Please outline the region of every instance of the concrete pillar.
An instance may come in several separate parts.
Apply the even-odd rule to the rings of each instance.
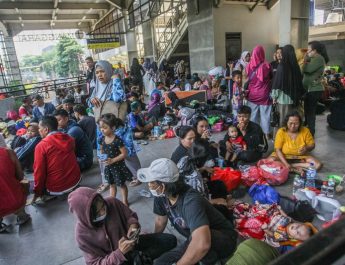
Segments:
[[[306,48],[308,43],[309,27],[309,13],[310,1],[308,0],[291,0],[291,44],[296,48],[302,48],[302,47]],[[279,1],[282,2],[284,1]]]
[[[152,34],[152,30],[151,21],[148,21],[142,24],[143,39],[144,51],[144,57],[146,58],[150,58],[151,61],[153,61],[154,55],[154,50]]]
[[[127,22],[128,20],[128,11],[124,12],[124,27],[126,31],[125,38],[127,50],[128,58],[127,57],[128,60],[127,63],[129,69],[131,65],[133,58],[138,58],[137,44],[136,39],[136,34],[134,29],[129,29]]]
[[[200,0],[198,1],[187,1],[187,10],[188,32],[189,45],[190,59],[190,69],[191,73],[206,73],[209,69],[215,65],[214,36],[213,4],[213,1],[205,0]]]
[[[283,0],[285,1],[280,1],[279,20],[279,46],[284,46],[291,43],[291,0]]]

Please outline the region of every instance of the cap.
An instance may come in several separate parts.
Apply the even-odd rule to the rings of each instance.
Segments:
[[[155,159],[151,164],[150,167],[146,168],[139,169],[137,173],[137,177],[139,181],[143,182],[147,182],[160,181],[166,183],[172,183],[176,182],[179,178],[179,171],[176,165],[172,160],[165,158]]]

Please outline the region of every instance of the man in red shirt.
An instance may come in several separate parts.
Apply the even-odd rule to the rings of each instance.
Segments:
[[[80,171],[75,154],[75,140],[67,134],[57,131],[58,123],[55,117],[51,116],[44,116],[39,124],[39,132],[42,138],[41,142],[35,147],[34,162],[34,197],[32,202],[35,202],[37,198],[45,194],[52,195],[62,195],[71,191],[77,186],[81,179]]]

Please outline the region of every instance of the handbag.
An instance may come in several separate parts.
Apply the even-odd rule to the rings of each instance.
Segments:
[[[272,106],[272,110],[270,116],[270,123],[271,127],[279,127],[280,125],[280,114],[277,108],[277,104],[273,104]]]
[[[251,74],[248,79],[245,83],[243,87],[244,91],[248,91],[249,85],[250,82],[256,73],[257,69],[261,66],[262,63],[260,63],[254,70]]]
[[[93,110],[94,116],[96,121],[98,121],[103,114],[110,113],[114,114],[115,116],[123,121],[125,121],[126,118],[128,105],[125,101],[120,100],[121,96],[119,92],[119,87],[116,81],[115,81],[113,85],[113,89],[116,91],[112,91],[112,95],[110,99],[111,100],[106,100],[102,101],[100,107],[93,106]],[[110,93],[108,91],[108,87],[106,87],[103,92],[101,96],[101,99],[106,93]],[[115,100],[119,101],[117,102],[113,101]]]

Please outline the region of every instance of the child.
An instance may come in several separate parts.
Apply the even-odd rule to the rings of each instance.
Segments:
[[[80,104],[82,103],[82,99],[83,93],[80,87],[76,87],[75,89],[74,87],[74,103],[76,104]]]
[[[129,115],[128,116],[128,123],[132,130],[133,130],[135,139],[140,139],[145,138],[146,135],[150,134],[151,130],[154,126],[152,122],[150,122],[150,121],[146,123],[141,115],[141,109],[140,102],[136,101],[131,103],[131,111]]]
[[[230,162],[234,162],[238,156],[241,152],[247,150],[247,146],[242,136],[238,136],[238,131],[237,127],[233,126],[230,126],[228,129],[228,134],[229,138],[228,141],[232,146],[233,151],[231,152],[227,150],[225,157],[226,162],[227,160],[228,162],[231,156],[231,158]]]
[[[254,205],[237,201],[229,208],[233,209],[233,213],[236,221],[236,229],[238,230],[239,234],[246,238],[254,238],[265,241],[273,247],[286,246],[296,246],[300,244],[317,232],[316,228],[309,223],[301,223],[296,221],[289,217],[282,211],[278,205],[274,204],[270,205],[257,203]]]
[[[229,101],[227,93],[227,87],[225,85],[221,85],[220,88],[220,92],[217,96],[217,100],[216,105],[217,109],[224,111],[229,111]]]
[[[23,170],[27,168],[27,172],[32,172],[32,168],[34,160],[34,154],[35,148],[37,145],[41,140],[41,138],[39,134],[39,128],[37,123],[31,123],[28,127],[25,137],[26,141],[24,145],[15,149],[15,152],[21,165]]]
[[[121,189],[122,197],[122,202],[128,207],[128,190],[126,184],[126,179],[131,180],[132,176],[130,172],[125,163],[125,159],[127,155],[127,152],[123,142],[114,134],[116,127],[116,119],[115,115],[109,113],[101,116],[99,123],[99,126],[103,136],[99,139],[100,149],[100,153],[104,155],[105,153],[106,157],[102,162],[105,163],[104,175],[110,186],[110,196],[116,197],[117,187],[118,185]]]
[[[242,75],[241,71],[235,70],[237,71],[233,71],[232,76],[233,82],[234,80],[232,91],[232,97],[231,101],[234,120],[237,120],[237,112],[240,107],[244,104],[244,98],[242,84]]]

